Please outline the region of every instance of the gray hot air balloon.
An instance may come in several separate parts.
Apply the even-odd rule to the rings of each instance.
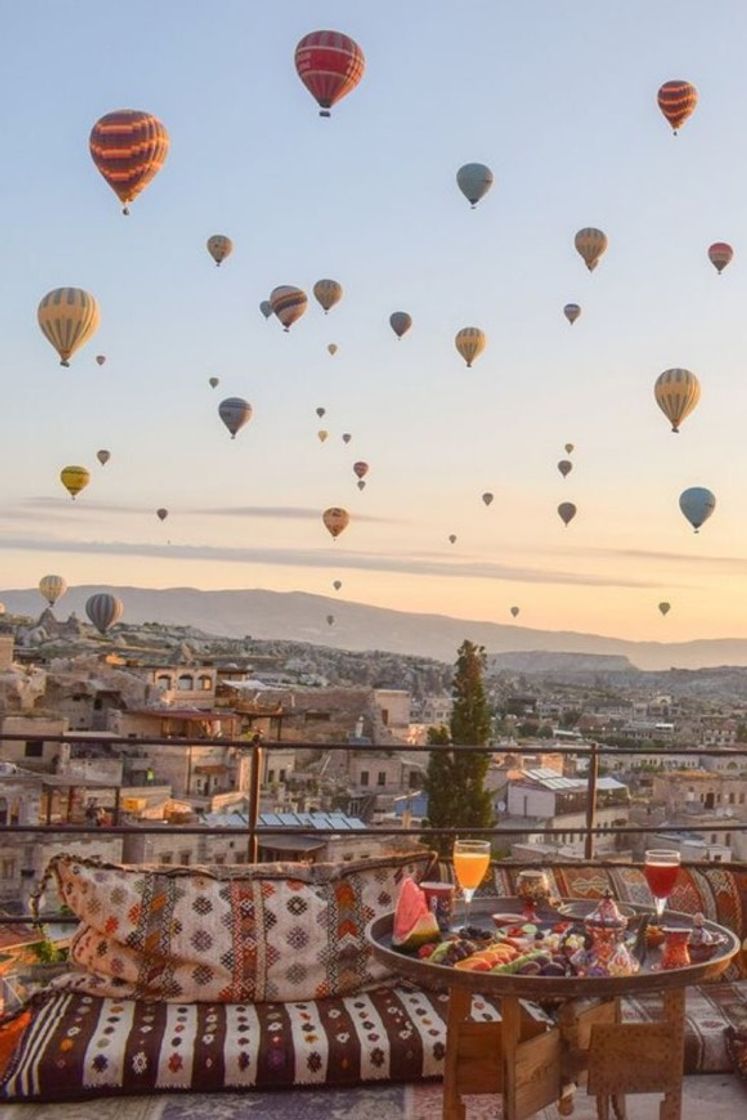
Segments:
[[[103,635],[121,618],[124,610],[123,604],[120,599],[109,593],[98,593],[93,595],[86,601],[85,608],[87,616],[96,629]]]
[[[576,516],[577,508],[572,502],[562,502],[557,508],[558,513],[566,528],[572,519]]]
[[[398,311],[391,314],[389,319],[392,330],[400,340],[410,329],[412,325],[412,318],[407,312]]]
[[[714,494],[708,489],[701,487],[691,487],[682,492],[679,499],[679,504],[681,511],[697,533],[702,525],[709,519],[716,507],[716,499]]]
[[[273,314],[272,306],[269,300],[264,300],[259,304],[259,308],[263,316],[267,319]]]
[[[493,502],[494,496],[492,492],[484,492],[482,495],[482,500],[485,505],[488,506]]]
[[[573,467],[573,463],[569,460],[560,460],[557,464],[557,468],[561,474],[565,478],[572,471]]]
[[[492,171],[485,165],[478,163],[469,163],[462,166],[457,173],[457,183],[460,190],[470,203],[473,210],[477,204],[493,186],[494,178]]]
[[[96,454],[99,462],[103,467],[110,460],[111,454],[109,450],[105,449],[99,449]]]
[[[237,433],[251,420],[253,413],[252,407],[244,398],[233,397],[224,399],[218,406],[219,416],[231,434],[233,440]]]

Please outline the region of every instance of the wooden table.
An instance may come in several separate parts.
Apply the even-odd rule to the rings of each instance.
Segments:
[[[625,1096],[636,1093],[663,1093],[659,1120],[681,1120],[685,998],[686,987],[719,977],[740,949],[739,940],[729,929],[707,921],[705,927],[727,939],[710,960],[680,969],[653,972],[649,966],[660,958],[658,951],[650,951],[642,971],[631,977],[558,978],[462,971],[398,953],[391,945],[393,913],[372,921],[366,932],[374,954],[393,971],[427,987],[449,989],[443,1120],[465,1120],[464,1095],[491,1093],[503,1095],[503,1120],[524,1120],[556,1101],[563,1116],[572,1113],[575,1087],[586,1080],[588,1092],[596,1097],[599,1120],[625,1116]],[[662,993],[662,1019],[648,1023],[622,1023],[620,1008],[621,997],[649,992]],[[491,928],[491,912],[517,912],[516,898],[473,902],[470,924]],[[471,1001],[474,994],[501,999],[501,1022],[477,1022],[470,1019]],[[532,1016],[522,1001],[552,1006],[552,1025]],[[693,925],[691,916],[667,910],[664,921],[668,925]]]

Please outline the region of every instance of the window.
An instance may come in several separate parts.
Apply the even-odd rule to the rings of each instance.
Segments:
[[[8,804],[6,799],[2,798],[0,801],[0,824],[5,826],[8,822]]]
[[[178,691],[194,691],[194,680],[192,676],[188,674],[181,674],[178,679]]]
[[[734,794],[733,792],[729,794],[729,804],[734,804],[735,802],[735,792]]]
[[[745,804],[745,793],[740,793],[739,796],[739,804],[741,805]]]
[[[306,723],[315,722],[329,722],[331,718],[330,712],[315,711],[311,710],[304,713],[304,720]]]
[[[724,838],[724,842],[725,846],[729,847],[731,844],[731,835],[730,833],[726,833]]]
[[[172,864],[173,857],[173,853],[169,852],[162,852],[160,858],[160,863],[163,865],[168,865]]]
[[[408,789],[413,790],[418,789],[421,783],[420,777],[420,773],[417,771],[410,771],[409,775],[408,784]]]
[[[189,866],[191,862],[191,851],[184,851],[180,853],[180,863],[184,866]]]
[[[284,783],[286,779],[286,771],[284,768],[280,768],[278,775],[278,779],[280,783]]]
[[[273,784],[275,780],[275,769],[269,769],[267,773],[267,780],[268,784]]]
[[[212,677],[206,675],[202,675],[199,679],[199,689],[202,691],[211,691],[213,687]]]
[[[26,741],[24,755],[27,758],[43,758],[43,742],[37,741]]]
[[[369,771],[363,769],[360,773],[360,782],[361,786],[367,787],[369,784]]]
[[[156,677],[156,685],[158,690],[162,692],[170,689],[172,685],[171,677],[168,675],[160,675]]]
[[[16,863],[15,859],[3,859],[0,863],[0,877],[4,880],[15,879],[16,875]]]
[[[389,721],[389,709],[381,709],[381,718],[384,725],[388,727]]]
[[[377,777],[377,785],[381,787],[386,785],[386,772],[380,770]]]
[[[213,862],[220,867],[226,863],[226,859],[225,855],[216,855]]]
[[[716,844],[717,842],[717,836],[714,832],[714,834],[711,834],[711,844]]]

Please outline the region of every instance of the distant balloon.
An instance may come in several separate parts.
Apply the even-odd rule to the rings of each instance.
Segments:
[[[572,454],[575,449],[575,445],[571,443],[567,443],[564,445],[564,449],[567,454]]]
[[[60,473],[60,480],[75,501],[76,496],[87,486],[90,481],[90,474],[86,468],[79,466],[70,465],[62,469]]]
[[[209,377],[209,384],[212,388],[216,388],[220,383],[220,379],[216,377]]]
[[[363,479],[369,471],[369,464],[364,461],[356,461],[353,466],[353,470],[358,479]]]
[[[81,289],[68,287],[63,287],[48,292],[39,303],[37,314],[39,325],[45,336],[60,356],[62,366],[67,367],[73,354],[91,338],[99,326],[100,316],[98,304],[93,296]]]
[[[573,463],[569,460],[562,460],[558,462],[557,467],[559,471],[564,478],[572,471],[573,467]]]
[[[494,499],[494,494],[490,492],[484,492],[482,495],[482,501],[486,506],[490,506]]]
[[[482,330],[475,327],[467,327],[460,330],[455,337],[455,345],[458,352],[466,362],[467,368],[471,368],[473,363],[485,349],[487,342],[486,336]]]
[[[290,328],[305,312],[307,308],[308,300],[305,292],[298,288],[286,285],[274,288],[270,295],[270,302],[272,310],[283,326],[284,330],[288,332]]]
[[[662,615],[665,616],[668,614],[671,608],[671,604],[665,601],[658,604],[658,608]]]
[[[348,513],[344,508],[336,507],[330,507],[323,512],[322,519],[325,526],[334,540],[342,533],[349,523],[350,517]]]
[[[664,83],[658,91],[657,100],[660,110],[676,135],[679,128],[687,121],[694,111],[698,101],[698,91],[691,83],[681,80],[671,80]]]
[[[677,433],[682,422],[694,409],[698,403],[701,393],[700,385],[696,375],[685,369],[674,368],[664,371],[656,380],[654,390],[656,402],[672,425],[672,432]]]
[[[320,117],[330,117],[330,108],[353,90],[361,80],[365,69],[365,58],[361,49],[353,39],[339,32],[327,30],[311,32],[299,41],[295,53],[295,65],[299,77],[320,107]]]
[[[581,256],[590,272],[596,268],[601,257],[608,247],[608,240],[606,236],[601,230],[591,227],[587,227],[578,231],[575,237],[575,248]]]
[[[105,355],[101,354],[96,356],[95,360],[99,366],[103,366],[106,362],[107,359]]]
[[[681,511],[697,533],[702,525],[710,518],[716,508],[716,498],[710,490],[702,487],[691,487],[682,492],[679,499],[679,504]]]
[[[206,245],[209,253],[218,266],[233,252],[233,243],[230,238],[224,235],[215,234],[208,238]]]
[[[315,283],[313,289],[313,293],[318,302],[321,306],[326,314],[340,301],[343,295],[343,290],[341,285],[337,281],[329,279],[322,279]]]
[[[99,462],[102,466],[106,465],[109,460],[110,460],[111,456],[110,452],[106,449],[102,449],[97,452],[97,458]]]
[[[264,300],[259,303],[259,308],[266,320],[273,314],[273,310],[272,305],[269,300]]]
[[[233,440],[237,433],[252,419],[253,411],[252,407],[244,398],[233,397],[224,399],[218,406],[218,412],[221,419],[230,433]]]
[[[342,441],[347,445],[351,441],[352,437],[351,433],[343,433],[342,437]]]
[[[335,620],[334,616],[330,614],[326,616],[326,620],[328,625],[331,626],[334,624]]]
[[[326,411],[325,407],[320,406],[316,408],[316,415],[321,419],[325,415]]]
[[[519,615],[521,609],[517,606],[511,606],[510,611],[511,615],[515,618]]]
[[[134,110],[118,110],[101,117],[92,128],[89,140],[90,154],[97,169],[124,205],[123,214],[129,214],[128,206],[154,178],[165,162],[169,149],[169,137],[166,128],[155,116],[146,112]]]
[[[169,514],[168,509],[162,507],[156,510],[156,514],[158,518],[162,522],[166,520]]]
[[[716,269],[720,275],[724,269],[731,261],[734,255],[734,250],[728,243],[722,242],[716,242],[711,245],[708,250],[708,255],[709,259]]]
[[[327,345],[327,349],[330,355],[334,356],[338,350],[338,346],[333,343]]]
[[[317,433],[318,438],[322,444],[327,440],[329,434],[327,430],[319,430]]]
[[[333,588],[337,591],[339,591],[342,587],[342,581],[338,580],[334,580],[333,583]]]
[[[39,582],[38,588],[41,595],[48,603],[50,607],[53,607],[57,600],[63,596],[67,589],[67,584],[63,577],[49,574],[43,577]]]
[[[578,304],[572,303],[568,303],[563,310],[564,314],[571,326],[580,317],[582,310]]]
[[[399,311],[391,314],[389,321],[393,331],[400,340],[410,329],[412,325],[412,318],[408,313]]]
[[[124,610],[122,602],[116,597],[108,593],[98,593],[93,595],[86,601],[85,608],[87,616],[96,629],[103,635],[121,618]]]
[[[362,492],[366,487],[366,481],[362,479],[359,479],[356,484],[358,489]]]
[[[458,187],[474,209],[479,201],[486,195],[493,185],[494,175],[488,166],[478,163],[470,163],[462,166],[458,171],[456,176]]]
[[[557,511],[566,528],[572,519],[576,516],[577,508],[572,502],[563,502],[558,506]]]
[[[448,538],[449,541],[452,545],[455,544],[458,538],[455,534],[450,534]]]

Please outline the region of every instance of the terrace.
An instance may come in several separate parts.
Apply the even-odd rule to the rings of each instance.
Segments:
[[[331,1120],[343,1117],[349,1120],[436,1120],[441,1115],[442,1095],[440,1082],[427,1081],[414,1084],[370,1084],[346,1088],[312,1088],[213,1094],[194,1093],[135,1096],[70,1104],[17,1104],[0,1106],[0,1120],[189,1120],[210,1117],[220,1120]],[[341,824],[335,815],[290,818],[266,817],[259,812],[263,752],[287,748],[287,743],[250,744],[243,740],[220,740],[221,744],[247,752],[251,759],[251,781],[246,814],[233,814],[228,827],[208,823],[170,826],[171,834],[233,835],[249,863],[258,862],[261,847],[274,850],[281,837],[294,852],[303,852],[308,842],[340,835]],[[683,1118],[690,1120],[708,1115],[710,1120],[732,1120],[744,1114],[747,1103],[746,1089],[732,1074],[690,1075],[684,1081]],[[46,822],[31,825],[13,820],[0,825],[0,833],[27,838],[63,831],[71,842],[162,832],[163,826],[143,821],[135,825],[123,822],[120,800],[114,797],[109,825],[93,828],[88,824]],[[561,747],[563,753],[587,757],[585,861],[564,865],[553,860],[553,867],[608,868],[610,861],[595,859],[595,837],[609,835],[609,830],[596,826],[596,809],[604,802],[604,786],[599,777],[599,763],[605,747]],[[406,837],[424,842],[438,830],[369,827],[355,821],[356,836],[389,837],[401,844]],[[627,1120],[664,1119],[659,1110],[660,1096],[628,1096]],[[464,1120],[499,1120],[502,1114],[494,1096],[470,1098]],[[575,1096],[574,1116],[579,1120],[590,1120],[597,1115],[595,1100],[581,1087]],[[0,917],[0,927],[19,927],[35,920],[22,906]],[[629,825],[615,830],[628,841],[635,834],[661,834],[661,826]],[[504,842],[506,838],[526,831],[497,827],[474,832]],[[747,824],[714,820],[711,827],[714,832],[746,832]],[[44,920],[57,926],[75,923],[67,913],[44,913]],[[178,738],[136,740],[138,746],[175,746]],[[561,1114],[554,1105],[533,1114],[543,1120],[557,1120]],[[615,756],[640,754],[632,747],[614,749]],[[325,744],[325,751],[348,750],[346,744]],[[319,744],[296,743],[293,748],[319,750]],[[614,868],[633,867],[631,862],[614,862]],[[538,866],[536,861],[511,865],[517,867]],[[535,753],[518,747],[512,753]],[[133,740],[121,739],[120,743],[135,746]],[[408,755],[420,748],[408,747]],[[44,735],[45,743],[55,736]],[[86,788],[79,779],[74,785]]]

